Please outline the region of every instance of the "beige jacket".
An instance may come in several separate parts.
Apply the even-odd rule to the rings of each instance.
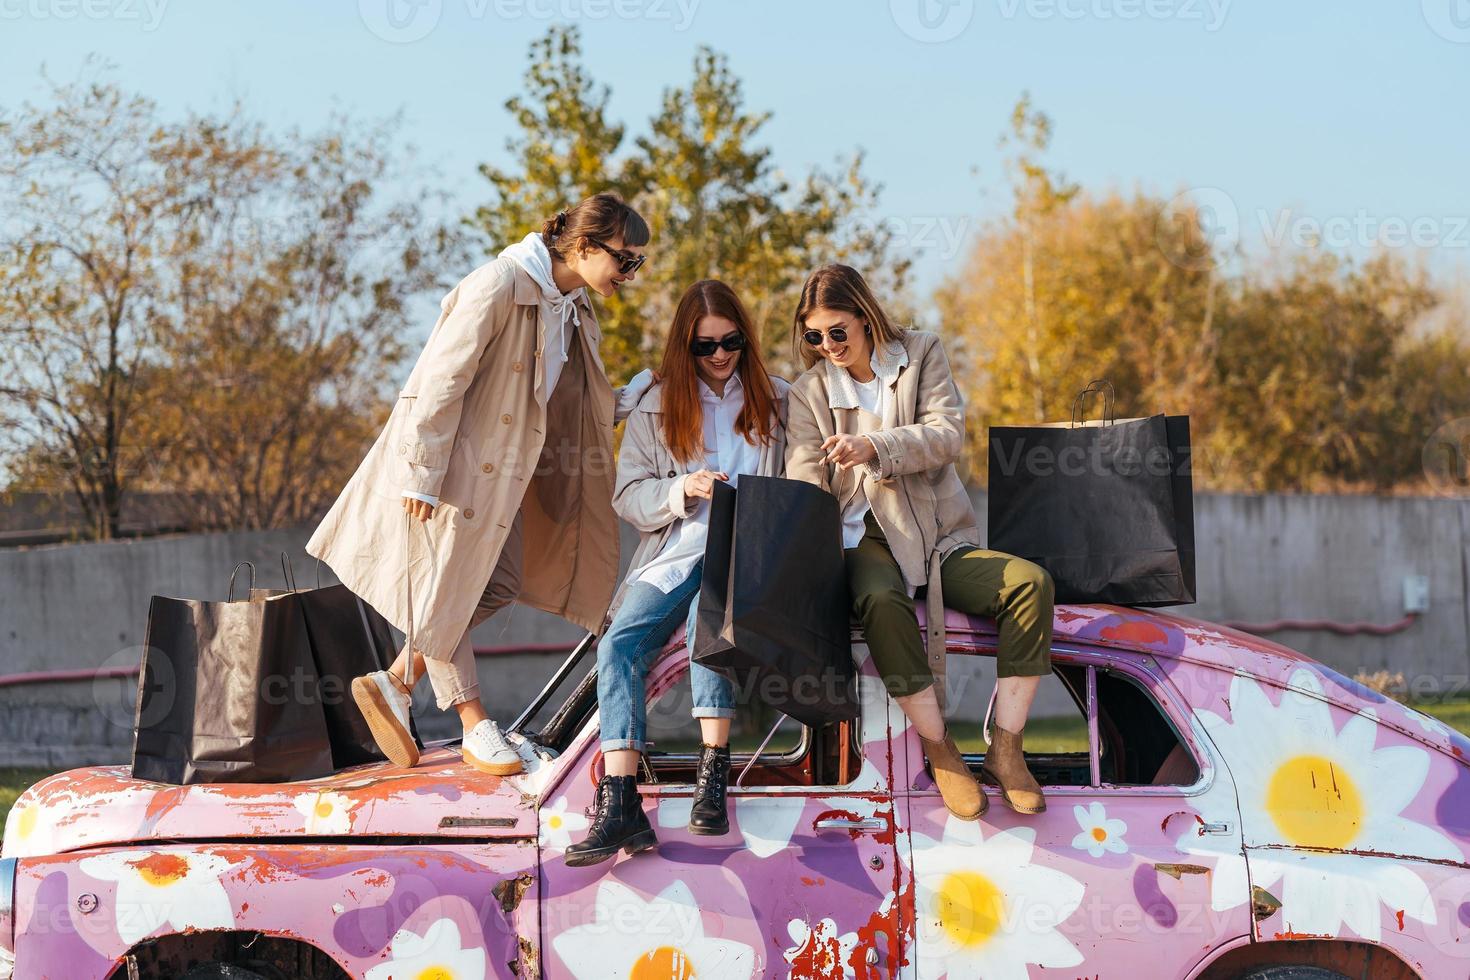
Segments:
[[[508,259],[495,259],[474,270],[441,301],[441,314],[380,435],[305,547],[326,562],[344,583],[403,631],[408,627],[407,575],[411,577],[416,647],[433,659],[448,657],[460,639],[497,562],[517,511],[523,513],[524,563],[521,601],[594,631],[601,627],[618,571],[618,525],[612,509],[615,394],[604,373],[599,351],[601,333],[585,294],[577,300],[581,325],[549,405],[545,398],[538,288],[529,274]],[[440,498],[432,519],[422,524],[404,513],[401,493],[412,489]]]
[[[930,631],[930,659],[943,653],[943,604],[938,572],[940,561],[958,547],[980,547],[980,537],[969,495],[954,466],[962,450],[965,431],[963,403],[937,334],[911,329],[877,355],[898,365],[891,384],[892,393],[881,430],[861,433],[856,393],[845,371],[823,359],[797,379],[789,393],[786,476],[817,484],[837,496],[845,509],[865,480],[869,504],[908,585],[927,587]],[[876,447],[877,459],[867,467],[844,470],[824,462],[821,444],[833,434],[866,434]]]
[[[640,540],[627,576],[612,603],[609,616],[616,610],[629,584],[641,570],[661,552],[678,520],[685,516],[674,509],[672,491],[690,473],[703,468],[703,461],[698,459],[683,463],[677,461],[668,448],[662,429],[662,384],[656,384],[646,392],[628,417],[619,454],[613,506],[617,514],[640,532]],[[772,376],[779,416],[770,443],[762,448],[757,476],[783,476],[786,439],[786,405],[789,382]]]

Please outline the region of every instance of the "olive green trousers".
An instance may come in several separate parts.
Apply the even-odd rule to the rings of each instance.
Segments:
[[[1033,562],[997,551],[961,548],[941,562],[941,584],[945,606],[968,614],[995,617],[999,630],[998,677],[1043,675],[1049,673],[1055,588],[1048,573]],[[905,697],[928,689],[934,682],[916,612],[899,567],[871,510],[866,519],[866,534],[857,547],[845,551],[846,569],[854,616],[861,622],[873,661],[892,697]]]

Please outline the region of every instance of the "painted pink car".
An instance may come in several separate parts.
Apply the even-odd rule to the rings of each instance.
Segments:
[[[1470,969],[1470,741],[1286,648],[1246,635],[1168,614],[1105,606],[1059,606],[1055,618],[1055,669],[1087,720],[1088,750],[1030,756],[1048,788],[1048,811],[1025,818],[996,803],[979,823],[950,818],[925,771],[917,737],[885,694],[862,645],[855,645],[864,707],[859,722],[803,730],[795,748],[758,759],[731,792],[732,832],[719,839],[687,834],[693,757],[654,754],[642,791],[660,840],[658,851],[570,869],[561,855],[587,828],[599,763],[594,688],[581,682],[535,740],[520,741],[528,772],[499,779],[466,768],[451,744],[434,746],[413,771],[373,765],[294,784],[169,786],[132,781],[123,766],[64,772],[29,789],[8,816],[0,868],[0,945],[25,980],[124,977],[606,978],[819,977],[1271,977],[1285,964],[1310,964],[1292,977],[1464,977]],[[994,655],[994,623],[950,614],[951,658]],[[686,683],[683,647],[669,645],[648,674],[651,701]]]

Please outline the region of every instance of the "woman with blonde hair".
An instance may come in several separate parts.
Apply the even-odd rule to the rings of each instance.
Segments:
[[[465,277],[442,301],[440,315],[379,437],[306,546],[307,552],[324,560],[347,586],[408,635],[409,641],[389,669],[354,679],[351,691],[384,754],[399,767],[416,765],[419,754],[409,726],[412,680],[427,671],[440,709],[455,709],[462,724],[464,762],[488,774],[521,772],[523,762],[483,707],[469,631],[501,608],[515,601],[554,613],[593,632],[602,625],[618,567],[618,526],[612,507],[612,428],[653,380],[648,371],[616,396],[605,375],[599,349],[601,336],[587,291],[608,297],[637,275],[650,235],[645,221],[616,194],[602,193],[569,208]]]
[[[1054,589],[1049,575],[1033,562],[981,548],[976,520],[965,488],[954,469],[965,439],[962,401],[937,334],[894,327],[862,277],[850,267],[830,264],[813,272],[804,285],[795,317],[794,339],[808,368],[790,389],[786,476],[817,484],[837,496],[841,506],[846,563],[854,614],[861,621],[872,658],[888,689],[916,729],[946,806],[959,817],[976,820],[988,808],[986,798],[947,730],[937,694],[931,659],[944,656],[943,606],[996,618],[1000,634],[994,732],[981,771],[1000,786],[1003,801],[1019,813],[1040,813],[1045,800],[1022,755],[1022,732],[1040,677],[1049,672]],[[919,586],[929,590],[929,651],[921,638],[913,599]]]
[[[668,333],[658,383],[649,390],[629,416],[619,457],[615,509],[642,536],[597,654],[598,702],[605,773],[599,782],[596,815],[586,839],[566,849],[566,863],[576,867],[606,860],[621,849],[630,854],[653,847],[657,839],[642,809],[635,778],[646,729],[645,679],[648,659],[685,623],[690,649],[714,482],[737,484],[741,475],[780,476],[784,457],[783,415],[787,382],[767,375],[752,322],[734,291],[722,282],[706,279],[689,286],[680,301]],[[725,793],[730,765],[729,730],[735,710],[732,683],[712,669],[690,662],[693,709],[703,736],[688,830],[705,836],[728,833]]]

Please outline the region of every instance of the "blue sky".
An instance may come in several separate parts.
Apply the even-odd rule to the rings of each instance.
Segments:
[[[1330,238],[1354,252],[1411,238],[1402,251],[1445,275],[1463,275],[1470,248],[1470,133],[1463,104],[1470,89],[1470,3],[1465,0],[1234,0],[460,0],[0,0],[0,104],[41,97],[41,64],[57,78],[73,77],[90,51],[114,61],[120,81],[172,109],[220,109],[240,97],[261,119],[315,126],[337,107],[365,117],[404,111],[406,132],[466,212],[487,197],[476,164],[502,161],[510,122],[501,105],[519,87],[528,43],[554,21],[580,24],[588,67],[613,89],[612,112],[636,134],[656,107],[662,88],[687,81],[697,45],[723,51],[744,83],[749,107],[775,113],[763,134],[783,168],[797,174],[863,148],[870,175],[885,186],[879,215],[911,240],[921,294],[959,263],[963,236],[1008,206],[996,140],[1023,89],[1056,123],[1052,163],[1089,189],[1140,188],[1167,196],[1194,187],[1234,212],[1222,223],[1254,254],[1266,250],[1273,230],[1301,221],[1325,223]]]

